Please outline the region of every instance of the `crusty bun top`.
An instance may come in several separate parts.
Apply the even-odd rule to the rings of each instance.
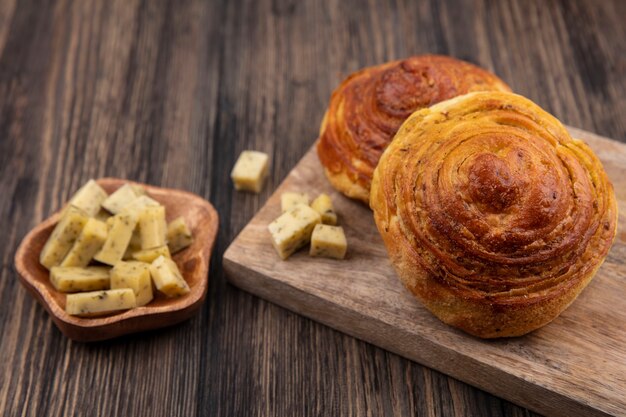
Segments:
[[[583,141],[573,139],[558,120],[524,97],[504,92],[478,92],[458,97],[416,112],[402,125],[394,140],[384,153],[374,174],[370,204],[393,265],[404,283],[429,309],[444,321],[481,337],[513,336],[523,334],[551,321],[573,300],[589,281],[606,256],[616,234],[617,208],[613,188],[599,160]]]
[[[368,203],[370,185],[373,172],[381,155],[405,119],[417,110],[468,92],[493,90],[510,91],[509,87],[495,75],[474,65],[451,57],[435,55],[422,55],[362,69],[346,78],[332,95],[328,110],[321,125],[319,142],[317,148],[319,157],[333,186],[348,196]]]

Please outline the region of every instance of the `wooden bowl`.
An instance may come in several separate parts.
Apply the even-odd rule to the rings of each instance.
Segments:
[[[168,222],[180,216],[184,217],[194,237],[192,245],[174,255],[173,258],[190,287],[190,294],[176,298],[167,298],[156,291],[154,301],[145,306],[102,317],[85,318],[69,315],[65,312],[66,294],[57,291],[49,281],[49,271],[38,262],[40,253],[59,218],[59,211],[40,224],[24,237],[15,255],[15,263],[21,282],[26,288],[43,306],[50,314],[57,327],[68,337],[74,340],[84,342],[105,340],[131,333],[166,327],[183,321],[191,317],[201,306],[207,293],[209,263],[219,224],[217,212],[209,202],[196,195],[184,191],[157,187],[136,183],[144,187],[150,196],[165,206]],[[134,182],[115,178],[104,178],[96,181],[110,194],[124,184]]]

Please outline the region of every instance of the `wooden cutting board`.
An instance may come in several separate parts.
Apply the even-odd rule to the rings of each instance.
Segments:
[[[413,298],[396,277],[374,223],[371,211],[364,205],[346,198],[334,190],[326,180],[313,147],[300,161],[264,206],[242,231],[226,251],[223,264],[232,283],[254,294],[351,335],[413,360],[518,404],[544,414],[565,416],[626,415],[626,145],[571,127],[571,135],[585,140],[601,159],[614,185],[620,210],[620,216],[616,241],[607,259],[592,282],[566,311],[548,326],[520,338],[486,341],[469,336],[440,322]],[[285,261],[281,261],[271,245],[267,225],[280,214],[280,193],[291,190],[308,192],[312,197],[322,192],[331,194],[349,243],[348,257],[342,261],[309,257],[306,250],[302,250]]]

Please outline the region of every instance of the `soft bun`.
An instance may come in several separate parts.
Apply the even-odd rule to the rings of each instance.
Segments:
[[[584,142],[572,138],[560,122],[531,101],[515,94],[499,92],[481,92],[464,95],[416,112],[402,125],[394,140],[384,153],[374,174],[370,204],[393,265],[405,286],[433,313],[444,322],[477,336],[487,338],[523,335],[548,323],[560,314],[588,284],[607,255],[616,233],[617,209],[613,188],[599,160]]]
[[[349,197],[368,203],[371,178],[380,156],[404,120],[416,110],[468,92],[493,90],[510,91],[509,87],[496,76],[485,70],[469,63],[451,57],[434,55],[422,55],[363,69],[347,77],[334,92],[320,129],[320,137],[317,148],[319,157],[329,180],[334,187]]]

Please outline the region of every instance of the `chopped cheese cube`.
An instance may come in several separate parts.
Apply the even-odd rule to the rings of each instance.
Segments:
[[[73,206],[69,206],[65,211],[61,219],[54,229],[51,235],[47,241],[40,254],[40,263],[49,270],[53,266],[60,265],[63,260],[74,244],[85,224],[87,223],[88,217],[85,212]]]
[[[136,298],[136,306],[143,306],[147,304],[153,299],[152,282],[148,264],[140,262],[133,261],[129,262],[118,262],[111,271],[110,280],[111,278],[111,289],[129,288],[133,290]]]
[[[164,246],[166,245],[160,247],[142,250],[136,251],[131,254],[132,258],[138,261],[147,263],[151,263],[160,256],[163,256],[167,258],[171,258],[171,255],[168,246]]]
[[[108,196],[105,190],[100,187],[92,178],[78,190],[69,201],[68,206],[73,206],[78,208],[85,212],[89,216],[95,216],[100,211],[101,205],[107,198]]]
[[[308,206],[303,204],[299,204],[289,211],[285,213],[269,224],[268,228],[272,237],[272,243],[278,254],[282,259],[286,259],[298,249],[306,245],[309,241],[315,225],[321,223],[321,217],[317,212]]]
[[[142,195],[137,198],[128,204],[124,207],[123,211],[127,212],[134,211],[137,215],[146,207],[152,206],[157,207],[155,206],[160,206],[160,203],[146,195]]]
[[[99,220],[103,222],[105,222],[110,218],[113,216],[107,211],[103,209],[100,209],[93,217],[97,220]]]
[[[87,316],[107,314],[136,307],[136,298],[133,290],[129,288],[124,289],[116,289],[101,291],[85,292],[73,294],[68,294],[66,300],[66,312],[71,315]]]
[[[66,267],[72,266],[79,267],[83,267],[87,266],[94,256],[102,247],[107,237],[107,227],[105,223],[90,217],[86,223],[76,241],[67,255],[60,265]]]
[[[130,184],[131,187],[137,196],[140,196],[148,194],[144,187],[138,184]]]
[[[145,207],[140,214],[138,219],[138,223],[141,240],[141,249],[150,249],[166,245],[166,239],[167,225],[165,217],[165,207],[161,206],[156,207]]]
[[[286,192],[281,194],[281,210],[283,213],[290,210],[299,204],[309,205],[309,198],[308,194],[304,193],[290,192]]]
[[[234,185],[237,190],[244,190],[258,193],[262,190],[263,183],[268,173],[268,155],[261,152],[245,150],[241,153],[233,168],[231,175]]]
[[[123,213],[113,216],[112,226],[109,232],[106,240],[100,252],[95,255],[94,259],[100,262],[113,266],[122,259],[127,249],[137,222],[137,217],[133,212]]]
[[[123,208],[134,200],[139,197],[133,188],[130,184],[125,184],[119,188],[106,199],[102,204],[105,209],[114,214],[120,214]]]
[[[167,258],[164,256],[160,256],[151,263],[150,267],[150,271],[152,278],[157,290],[169,297],[181,296],[190,292],[190,289],[187,283],[184,279],[177,266],[172,260]]]
[[[65,292],[76,292],[100,290],[109,289],[110,285],[110,268],[106,267],[58,267],[51,267],[50,280],[52,284],[58,291]]]
[[[311,207],[318,212],[321,216],[323,224],[333,225],[337,225],[337,215],[334,210],[331,198],[326,194],[322,193],[311,203]]]
[[[170,223],[167,228],[167,233],[166,237],[168,246],[171,253],[175,253],[189,246],[193,241],[192,235],[183,217],[178,217]]]
[[[347,249],[347,241],[342,227],[319,224],[316,225],[311,238],[310,255],[340,259],[344,259]]]

